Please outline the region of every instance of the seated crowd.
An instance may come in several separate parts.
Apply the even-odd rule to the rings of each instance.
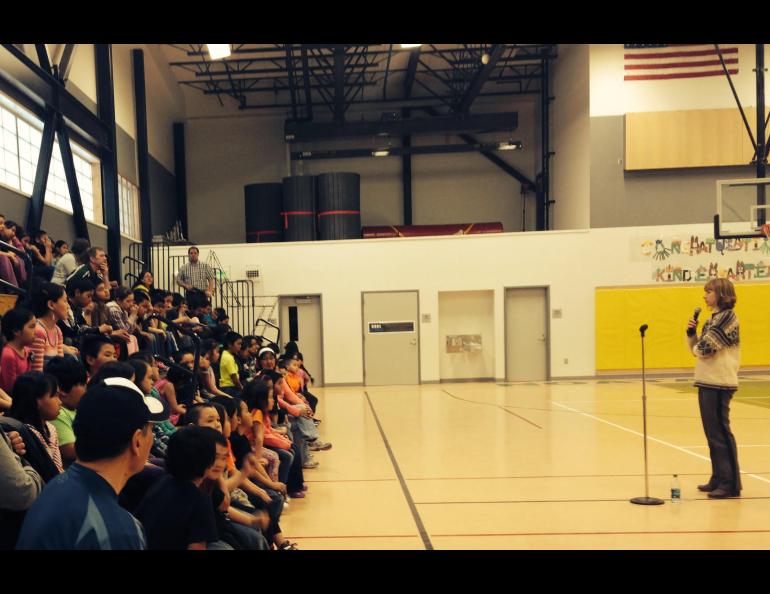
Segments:
[[[0,274],[7,283],[28,287],[28,294],[0,319],[3,341],[0,369],[0,548],[39,549],[203,549],[292,550],[297,548],[281,532],[280,519],[291,499],[307,497],[303,473],[320,465],[312,453],[332,447],[318,436],[317,399],[308,389],[312,381],[295,343],[288,343],[282,354],[277,344],[233,332],[224,309],[212,310],[209,291],[179,282],[187,295],[154,289],[152,273],[144,271],[131,289],[110,280],[105,251],[78,238],[54,266],[49,238],[35,233],[36,255],[43,255],[43,262],[33,264],[30,278],[23,277],[18,259],[0,251]],[[11,244],[19,227],[3,220],[3,241]]]

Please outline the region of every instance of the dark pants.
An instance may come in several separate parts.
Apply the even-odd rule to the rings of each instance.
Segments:
[[[279,480],[287,485],[287,491],[290,493],[301,491],[304,483],[304,478],[301,459],[301,454],[297,448],[296,444],[292,444],[291,450],[287,451],[282,449],[268,446],[269,449],[277,453],[280,461],[279,470]]]
[[[307,389],[302,393],[308,401],[313,412],[315,414],[318,402],[318,398],[311,393]]]
[[[730,428],[729,413],[729,407],[734,391],[730,390],[719,390],[699,387],[698,396],[701,416],[705,434],[707,439],[712,466],[712,475],[709,481],[710,485],[738,494],[742,487],[739,470],[736,441]]]

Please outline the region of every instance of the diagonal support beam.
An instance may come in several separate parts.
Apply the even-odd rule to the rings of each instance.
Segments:
[[[62,117],[60,115],[57,119],[57,134],[68,190],[73,211],[73,221],[77,238],[90,239],[77,178],[70,142],[69,133]]]
[[[420,47],[417,47],[410,52],[406,75],[404,83],[404,94],[405,98],[410,98],[412,91],[418,66],[420,59]]]
[[[62,82],[66,82],[68,79],[72,64],[74,60],[74,55],[77,44],[65,44],[59,59],[58,68],[58,77]]]
[[[44,201],[53,150],[56,127],[58,115],[53,109],[47,109],[44,121],[44,125],[38,158],[36,173],[30,202],[28,207],[26,227],[30,233],[40,229],[42,221]]]
[[[38,59],[39,66],[47,73],[52,73],[51,61],[49,55],[47,47],[45,44],[35,44],[35,47]]]
[[[468,88],[459,103],[458,110],[461,113],[467,113],[477,96],[495,68],[503,53],[505,48],[505,44],[494,44],[489,53],[489,61],[477,72]]]

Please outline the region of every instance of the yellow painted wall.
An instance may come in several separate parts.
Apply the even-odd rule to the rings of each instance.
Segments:
[[[596,370],[601,371],[641,369],[641,346],[639,328],[644,323],[649,325],[645,339],[646,368],[651,369],[690,368],[694,366],[694,358],[688,350],[685,341],[686,324],[696,306],[701,306],[700,325],[711,315],[703,301],[703,289],[701,285],[694,286],[597,288],[595,301],[596,311]],[[741,366],[770,366],[770,283],[736,284],[737,302],[735,309],[740,321],[741,337]]]

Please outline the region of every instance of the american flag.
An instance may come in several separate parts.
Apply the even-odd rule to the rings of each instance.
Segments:
[[[724,75],[719,56],[713,44],[624,44],[624,81],[653,80],[702,77]],[[729,73],[733,75],[738,73],[738,46],[734,44],[719,44],[720,49]]]

